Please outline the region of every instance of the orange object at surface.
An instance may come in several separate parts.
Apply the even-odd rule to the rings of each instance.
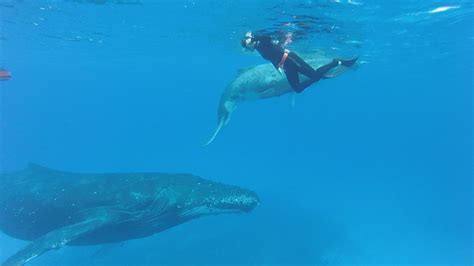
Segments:
[[[9,80],[11,77],[11,73],[8,71],[4,69],[1,69],[0,67],[0,80],[5,81],[5,80]]]

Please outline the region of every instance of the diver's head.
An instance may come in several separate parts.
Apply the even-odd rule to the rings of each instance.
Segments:
[[[255,39],[253,37],[251,32],[247,32],[243,38],[242,38],[241,42],[241,46],[247,50],[253,51],[255,49],[256,43]]]

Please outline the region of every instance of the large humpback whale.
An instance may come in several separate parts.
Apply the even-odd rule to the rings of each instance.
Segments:
[[[22,265],[34,258],[50,250],[60,248],[66,245],[88,245],[117,242],[148,236],[193,219],[212,214],[250,212],[259,202],[257,195],[252,191],[203,179],[199,177],[187,174],[139,173],[81,174],[54,170],[31,164],[26,169],[16,172],[0,176],[0,229],[9,236],[33,242],[6,260],[2,265]]]
[[[231,115],[240,102],[271,98],[294,92],[287,80],[285,75],[278,72],[272,64],[268,63],[242,69],[239,71],[237,76],[227,87],[221,96],[218,108],[217,127],[213,135],[204,145],[209,145],[228,122]],[[316,51],[309,54],[299,54],[305,61],[315,69],[332,61],[334,57],[330,57],[325,53],[320,51]],[[330,78],[335,77],[345,72],[347,68],[341,65],[331,70],[324,78]],[[307,77],[300,75],[300,78],[303,82]]]

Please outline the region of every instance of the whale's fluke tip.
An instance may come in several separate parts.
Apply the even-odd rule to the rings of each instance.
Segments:
[[[207,146],[213,142],[215,138],[215,136],[214,136],[210,138],[207,142],[202,145],[202,147],[206,147]]]
[[[216,137],[223,127],[224,125],[224,121],[225,123],[224,119],[221,119],[214,133],[210,139],[202,146],[205,147],[212,143]]]

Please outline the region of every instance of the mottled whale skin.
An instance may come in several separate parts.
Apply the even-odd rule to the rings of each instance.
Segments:
[[[254,192],[234,186],[213,182],[190,174],[138,173],[119,173],[85,174],[59,171],[32,164],[25,169],[17,172],[0,175],[0,230],[12,237],[33,242],[6,260],[2,265],[22,265],[34,258],[50,250],[60,248],[66,245],[88,245],[117,242],[149,236],[193,219],[212,214],[249,212],[259,204],[259,199]]]
[[[221,96],[218,108],[217,127],[213,135],[204,145],[205,146],[211,143],[222,129],[229,121],[231,115],[239,103],[249,101],[271,98],[294,92],[287,80],[285,74],[278,72],[271,63],[266,63],[243,69],[239,71],[237,76],[226,88]],[[316,69],[321,66],[329,63],[334,59],[327,54],[321,51],[314,51],[314,52],[303,54],[298,54],[310,65]],[[344,73],[349,68],[342,66],[338,66],[326,74],[324,78],[330,78],[338,76]],[[300,78],[303,82],[307,77],[300,75]]]

